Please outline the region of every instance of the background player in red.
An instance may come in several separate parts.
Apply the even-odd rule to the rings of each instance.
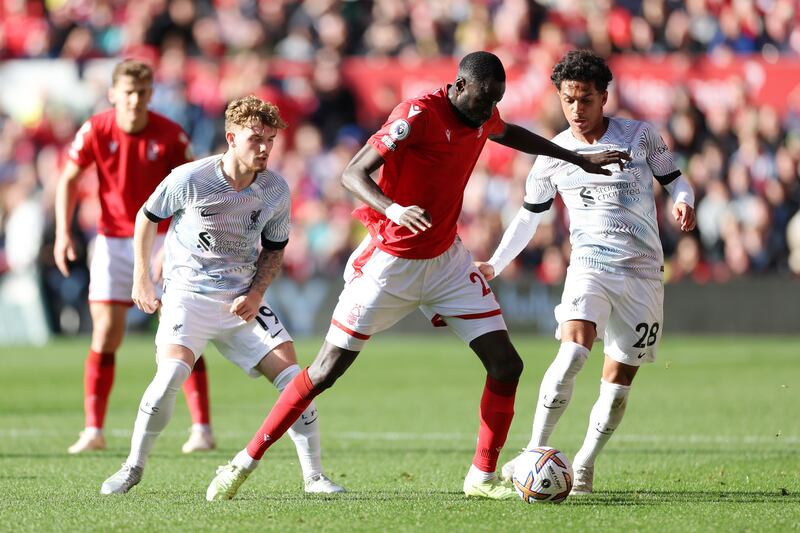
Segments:
[[[56,237],[54,247],[55,262],[64,276],[69,276],[69,262],[77,259],[70,224],[77,206],[79,179],[84,169],[95,162],[99,181],[100,217],[90,270],[89,302],[93,326],[91,345],[85,365],[84,386],[85,428],[77,442],[67,450],[72,454],[106,448],[103,429],[108,399],[114,378],[115,354],[124,337],[127,311],[132,304],[133,248],[132,239],[136,214],[154,189],[173,168],[191,160],[188,138],[179,125],[147,109],[152,94],[153,72],[147,64],[128,59],[115,66],[108,96],[114,107],[91,117],[79,130],[69,151],[69,159],[60,175],[56,198]],[[210,427],[207,378],[204,362],[201,358],[183,387],[193,422],[191,436],[182,448],[185,453],[215,447]],[[167,225],[163,225],[158,243],[162,244]]]
[[[487,139],[531,154],[544,154],[571,162],[590,172],[609,174],[601,165],[621,162],[629,156],[621,152],[606,152],[585,157],[562,148],[525,129],[502,121],[496,106],[505,92],[505,70],[497,57],[487,52],[475,52],[462,58],[454,84],[398,105],[384,125],[352,159],[342,177],[343,185],[366,204],[354,214],[369,228],[370,236],[353,252],[345,272],[345,284],[323,347],[311,366],[296,376],[285,389],[249,445],[216,474],[207,491],[207,500],[231,499],[268,448],[293,424],[314,397],[330,386],[349,368],[370,336],[389,327],[418,307],[436,325],[447,325],[473,349],[488,371],[480,406],[480,424],[477,448],[463,486],[465,495],[502,500],[516,496],[512,487],[501,485],[494,471],[512,419],[515,391],[524,364],[510,341],[497,300],[456,234],[466,184]],[[380,169],[378,184],[369,176]]]

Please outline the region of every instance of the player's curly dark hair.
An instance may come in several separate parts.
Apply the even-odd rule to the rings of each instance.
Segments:
[[[561,90],[561,83],[567,80],[585,82],[593,82],[597,90],[601,92],[606,91],[609,84],[613,77],[612,73],[605,60],[601,57],[588,50],[574,50],[567,53],[553,68],[551,79],[557,89]]]
[[[280,115],[278,107],[271,103],[262,100],[254,95],[251,95],[231,101],[228,105],[225,112],[225,130],[229,132],[232,125],[249,126],[255,121],[277,129],[283,129],[288,126],[283,120]]]
[[[491,80],[502,82],[506,82],[506,76],[504,68],[501,61],[497,56],[489,52],[483,51],[479,51],[468,54],[461,59],[458,68],[458,75],[465,79],[478,81]]]

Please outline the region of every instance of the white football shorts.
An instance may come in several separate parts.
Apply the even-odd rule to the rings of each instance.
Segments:
[[[88,299],[90,302],[116,304],[132,306],[133,302],[131,298],[134,260],[133,238],[120,238],[97,235],[94,241],[92,256],[90,264],[90,279]],[[152,258],[154,263],[164,244],[164,234],[158,234],[154,241]],[[156,282],[157,295],[160,296],[161,284]],[[150,265],[153,273],[154,265]]]
[[[458,336],[467,343],[489,332],[507,329],[498,303],[488,284],[473,263],[473,259],[458,238],[445,253],[431,259],[418,260],[395,257],[377,248],[368,236],[351,255],[344,273],[345,284],[334,313],[326,339],[330,343],[347,350],[360,351],[369,337],[390,327],[416,309],[420,309],[434,326],[447,326]]]
[[[196,360],[200,357],[210,340],[224,357],[239,367],[252,377],[260,377],[261,373],[255,367],[270,352],[279,345],[293,340],[291,336],[267,303],[266,299],[262,300],[258,316],[249,322],[243,322],[240,318],[229,311],[232,300],[227,299],[223,300],[192,292],[169,289],[163,294],[160,319],[155,341],[157,348],[168,345],[180,345],[192,350]]]
[[[570,320],[585,320],[595,323],[598,339],[603,338],[605,353],[615,361],[634,366],[654,362],[658,345],[663,332],[663,281],[638,278],[594,270],[569,267],[561,302],[555,309],[555,317],[559,325],[555,337],[560,339],[560,324]]]

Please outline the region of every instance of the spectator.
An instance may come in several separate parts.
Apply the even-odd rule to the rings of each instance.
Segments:
[[[800,54],[800,29],[793,0],[763,2],[669,1],[527,2],[522,0],[402,1],[349,2],[342,0],[231,0],[120,2],[36,2],[0,1],[0,59],[61,58],[77,63],[75,86],[86,88],[79,97],[65,98],[65,91],[27,95],[26,106],[4,104],[15,117],[0,122],[0,183],[16,183],[24,173],[41,199],[46,227],[51,224],[52,175],[58,171],[60,151],[86,116],[102,108],[103,92],[94,81],[104,62],[117,55],[148,58],[157,68],[153,108],[179,122],[191,136],[193,151],[201,157],[216,150],[221,140],[215,136],[226,101],[250,92],[279,104],[291,128],[275,149],[273,160],[292,185],[295,228],[287,254],[287,276],[301,281],[339,271],[353,242],[359,241],[348,215],[354,204],[339,185],[340,170],[363,142],[363,131],[378,129],[373,117],[384,117],[406,92],[427,89],[436,75],[400,81],[382,73],[379,81],[353,79],[347,66],[354,57],[412,65],[487,47],[495,50],[517,75],[513,95],[526,101],[504,103],[535,111],[525,116],[533,128],[547,136],[565,128],[542,72],[569,47],[591,47],[602,55],[635,54],[650,58],[666,54],[689,65],[699,53],[735,63],[739,53],[758,53],[768,62]],[[698,193],[698,234],[680,239],[664,224],[663,238],[675,279],[720,280],[732,275],[787,271],[798,265],[791,228],[800,204],[800,110],[800,99],[791,96],[788,112],[754,103],[752,71],[720,95],[712,84],[702,92],[684,82],[674,87],[672,100],[638,110],[619,87],[610,87],[609,112],[656,122]],[[477,166],[460,225],[463,238],[476,252],[499,237],[507,220],[506,205],[520,194],[528,159],[492,152]],[[564,211],[558,206],[513,268],[533,274],[543,283],[561,283],[561,267],[569,254]],[[45,284],[52,295],[54,327],[67,326],[60,315],[84,316],[82,309],[70,310],[82,288]],[[77,220],[87,242],[93,236],[96,213],[96,191],[87,185]],[[3,268],[3,229],[0,225],[0,273]],[[669,200],[661,194],[658,209],[664,214]]]

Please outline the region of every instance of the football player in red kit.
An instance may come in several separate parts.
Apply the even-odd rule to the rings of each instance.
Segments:
[[[495,473],[498,454],[504,445],[513,414],[515,391],[524,364],[509,339],[499,305],[487,283],[457,236],[457,222],[462,206],[464,189],[487,139],[525,152],[563,159],[590,172],[609,174],[601,165],[618,164],[628,156],[621,152],[607,152],[584,156],[562,148],[523,128],[503,121],[496,107],[505,92],[505,71],[499,59],[489,52],[474,52],[461,59],[455,81],[427,95],[405,101],[396,107],[384,125],[353,158],[342,175],[343,186],[366,204],[354,214],[368,227],[369,235],[350,257],[344,276],[345,283],[324,344],[312,365],[296,376],[285,389],[251,442],[228,465],[221,467],[207,490],[207,500],[231,499],[269,447],[280,438],[314,397],[331,386],[352,364],[370,336],[388,328],[418,308],[436,325],[448,326],[471,347],[486,368],[487,376],[480,403],[480,420],[477,448],[462,488],[467,496],[500,499],[516,497],[514,489],[501,483]],[[381,169],[377,184],[369,175]]]
[[[90,349],[85,363],[84,386],[85,427],[76,443],[67,450],[72,454],[106,448],[103,429],[108,399],[114,378],[115,354],[124,338],[127,309],[132,306],[133,246],[132,239],[136,214],[155,188],[173,168],[191,160],[188,138],[179,125],[147,109],[153,88],[153,71],[147,64],[127,59],[115,67],[108,96],[113,108],[95,115],[85,122],[77,133],[68,154],[69,158],[60,176],[56,196],[56,236],[54,248],[55,261],[64,276],[69,276],[69,262],[77,258],[70,225],[77,207],[79,179],[84,169],[95,162],[99,185],[100,215],[90,269],[89,301],[93,327]],[[207,377],[204,362],[200,359],[184,388],[193,423],[191,435],[182,450],[186,453],[214,448],[215,443],[211,432]],[[163,245],[164,224],[157,246]]]

